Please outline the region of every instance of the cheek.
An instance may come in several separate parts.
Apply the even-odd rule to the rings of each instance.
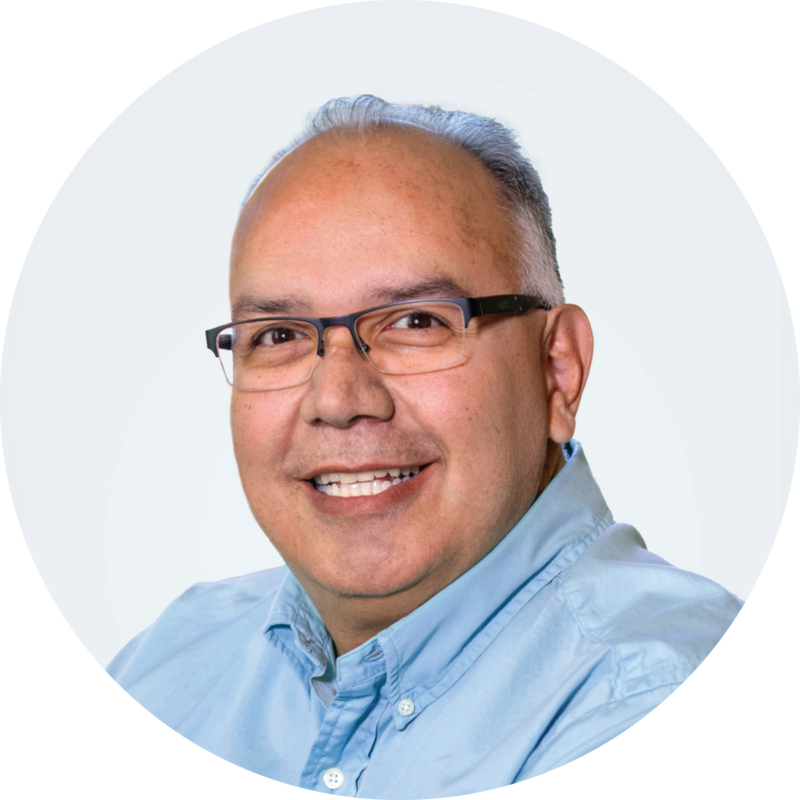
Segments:
[[[475,434],[476,426],[479,420],[479,405],[472,389],[472,383],[465,369],[457,368],[418,376],[404,376],[401,382],[395,381],[395,399],[396,416],[400,425],[404,425],[401,415],[408,418],[408,425],[422,431],[437,442],[446,459],[461,452]]]
[[[528,353],[505,352],[482,358],[473,358],[464,367],[421,376],[416,381],[406,377],[401,387],[405,407],[416,425],[437,441],[452,472],[463,475],[473,486],[477,475],[482,482],[494,478],[505,481],[512,472],[534,468],[541,459],[541,452],[546,442],[546,400],[540,372]]]
[[[257,469],[262,479],[265,471],[282,463],[289,445],[293,417],[296,416],[299,399],[287,397],[288,392],[272,393],[247,393],[233,391],[230,416],[234,449],[243,482],[247,482],[252,470]]]
[[[507,350],[497,356],[487,368],[487,384],[491,387],[485,396],[485,407],[493,422],[495,439],[502,452],[514,483],[538,480],[538,472],[541,468],[547,441],[547,411],[546,390],[542,372],[537,361],[538,353],[520,347],[519,351]]]

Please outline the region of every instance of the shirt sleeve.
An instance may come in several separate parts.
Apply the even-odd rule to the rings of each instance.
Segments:
[[[514,782],[522,781],[559,767],[584,755],[609,741],[636,723],[669,696],[681,684],[677,682],[658,686],[643,692],[598,706],[575,717],[557,720],[542,738],[521,769]]]

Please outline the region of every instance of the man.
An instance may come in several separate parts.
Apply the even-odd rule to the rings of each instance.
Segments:
[[[231,423],[240,477],[255,517],[288,566],[189,590],[113,661],[108,670],[140,702],[186,737],[241,766],[287,783],[346,796],[417,798],[463,794],[510,784],[561,765],[600,745],[638,720],[685,680],[723,634],[741,606],[738,600],[705,578],[680,571],[648,552],[635,529],[614,522],[572,432],[592,357],[592,332],[583,311],[563,301],[547,198],[509,131],[490,119],[363,98],[332,101],[319,111],[304,135],[276,158],[243,207],[233,240],[230,285],[233,322],[207,332],[232,388]]]

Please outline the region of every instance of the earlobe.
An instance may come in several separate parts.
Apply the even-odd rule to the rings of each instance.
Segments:
[[[574,435],[576,416],[591,364],[593,349],[593,335],[587,316],[580,307],[573,305],[563,305],[550,310],[543,334],[543,356],[547,390],[548,437],[558,443],[566,443]]]

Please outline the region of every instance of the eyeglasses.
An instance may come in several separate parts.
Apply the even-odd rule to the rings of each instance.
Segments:
[[[472,318],[490,314],[522,315],[531,309],[549,309],[549,305],[539,297],[524,295],[499,295],[480,298],[434,298],[392,303],[337,317],[322,318],[268,317],[229,323],[206,331],[207,346],[220,360],[225,378],[231,386],[243,391],[270,391],[298,386],[308,380],[320,358],[325,355],[324,332],[327,327],[347,326],[358,351],[381,373],[400,375],[418,374],[447,369],[465,360],[466,330]]]

